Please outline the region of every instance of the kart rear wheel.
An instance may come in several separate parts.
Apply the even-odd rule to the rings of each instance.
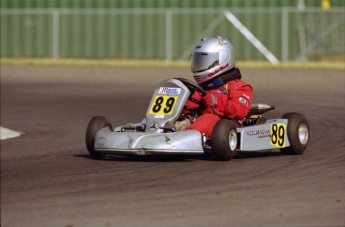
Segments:
[[[232,159],[236,152],[235,151],[237,147],[238,143],[238,139],[237,132],[236,128],[238,127],[238,123],[237,122],[232,120],[220,119],[216,124],[213,130],[212,134],[212,138],[211,142],[212,146],[212,150],[214,154],[216,160],[224,161],[228,161]]]
[[[89,153],[91,157],[97,159],[102,159],[106,156],[94,150],[94,145],[96,133],[101,129],[105,127],[110,127],[108,128],[112,130],[112,126],[110,122],[103,116],[94,116],[89,122],[86,132],[85,139],[86,145]]]
[[[303,114],[297,113],[292,113],[287,113],[282,116],[283,119],[288,119],[287,131],[287,135],[290,143],[290,146],[285,148],[281,148],[282,153],[289,155],[302,155],[305,150],[307,146],[309,139],[310,132],[309,129],[309,125],[306,119]]]

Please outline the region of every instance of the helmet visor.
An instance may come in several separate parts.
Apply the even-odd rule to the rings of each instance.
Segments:
[[[192,56],[192,63],[191,68],[193,73],[198,72],[204,71],[205,70],[210,69],[218,65],[219,65],[219,53],[217,52],[207,52],[209,53],[201,52],[194,52]]]

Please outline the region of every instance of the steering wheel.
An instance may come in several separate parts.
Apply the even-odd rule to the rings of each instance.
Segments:
[[[198,91],[201,95],[202,97],[206,95],[207,94],[205,90],[200,86],[192,81],[189,80],[184,78],[173,78],[180,81],[191,91],[192,94],[195,90]]]
[[[200,86],[194,82],[184,78],[173,78],[180,81],[188,88],[191,93],[191,97],[194,92],[195,91],[199,92],[199,94],[203,97],[207,94],[205,90]],[[185,106],[184,109],[188,111],[190,111],[190,113],[186,115],[192,116],[190,117],[195,118],[204,107],[203,105],[199,105],[198,107],[193,107]]]

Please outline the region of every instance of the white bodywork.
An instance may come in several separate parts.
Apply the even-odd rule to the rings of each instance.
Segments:
[[[103,128],[96,134],[95,149],[97,151],[102,151],[115,154],[133,154],[137,155],[154,154],[203,154],[204,152],[201,139],[203,138],[198,131],[192,130],[183,131],[171,133],[157,133],[135,132],[112,132],[107,128]]]

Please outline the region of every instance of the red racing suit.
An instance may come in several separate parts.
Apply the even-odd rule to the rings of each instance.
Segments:
[[[215,100],[215,104],[211,106],[207,106],[202,113],[186,130],[196,130],[202,133],[205,133],[206,137],[211,138],[213,129],[218,120],[222,118],[240,120],[245,118],[249,112],[251,106],[252,100],[252,88],[250,85],[239,79],[235,79],[230,81],[223,85],[217,88],[208,90],[206,92],[211,94]],[[192,98],[196,100],[200,100],[202,98],[198,92],[194,92]]]

